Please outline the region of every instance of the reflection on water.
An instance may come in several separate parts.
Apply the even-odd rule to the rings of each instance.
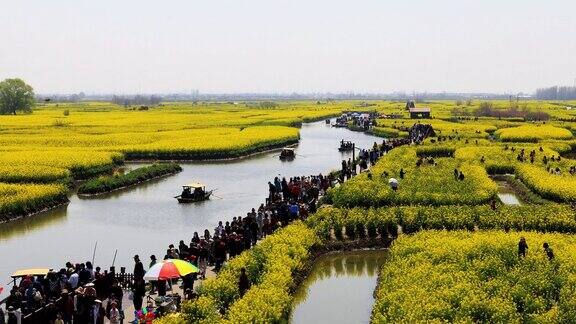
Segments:
[[[519,199],[514,190],[507,181],[496,181],[498,185],[499,189],[498,194],[497,194],[500,200],[506,205],[521,205],[520,199]]]
[[[294,306],[290,319],[290,323],[369,323],[373,301],[373,292],[377,283],[378,270],[385,260],[387,255],[387,251],[366,251],[348,252],[324,255],[316,261],[310,274],[295,293]]]
[[[507,193],[499,193],[498,196],[502,202],[506,205],[521,205],[521,204],[518,198],[515,194]]]
[[[268,191],[267,182],[277,175],[289,177],[323,173],[340,166],[341,159],[350,157],[337,151],[340,139],[355,141],[359,147],[365,148],[382,139],[343,129],[332,128],[321,122],[303,125],[300,132],[301,139],[296,149],[297,158],[290,162],[280,162],[277,152],[269,152],[238,160],[213,162],[180,163],[184,170],[177,174],[159,179],[93,199],[80,199],[73,194],[68,207],[9,224],[0,224],[0,282],[16,270],[22,268],[45,267],[60,268],[66,261],[83,262],[91,259],[96,240],[98,242],[95,263],[104,268],[110,266],[117,248],[116,267],[125,266],[130,270],[133,265],[132,255],[140,254],[145,262],[150,254],[163,255],[168,244],[184,240],[189,243],[194,231],[213,230],[219,220],[229,220],[236,216],[244,216],[252,208],[258,207],[266,198]],[[180,194],[182,185],[195,180],[203,181],[209,189],[216,189],[215,196],[208,201],[197,204],[178,204],[174,196]],[[131,163],[128,168],[143,165]]]
[[[0,224],[0,243],[4,240],[11,238],[13,236],[24,235],[29,232],[33,232],[42,228],[43,227],[54,225],[65,221],[66,217],[67,204],[30,217],[18,219],[7,223]]]

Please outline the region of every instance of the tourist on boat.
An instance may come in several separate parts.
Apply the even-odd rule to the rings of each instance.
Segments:
[[[521,237],[519,242],[518,245],[518,253],[519,257],[524,257],[526,256],[526,252],[528,248],[528,246],[525,238],[523,237]]]
[[[195,189],[194,187],[193,198],[194,198],[198,199],[203,198],[205,194],[204,190],[200,187],[196,187]]]

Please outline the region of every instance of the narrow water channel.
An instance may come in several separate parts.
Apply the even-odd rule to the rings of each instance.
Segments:
[[[9,275],[18,269],[40,267],[61,268],[66,261],[83,262],[91,260],[96,240],[97,244],[95,264],[107,269],[112,263],[114,254],[117,249],[116,267],[126,266],[129,272],[133,267],[132,255],[139,254],[144,263],[148,262],[150,253],[162,258],[168,245],[183,240],[188,243],[194,231],[200,232],[207,228],[212,232],[218,221],[230,220],[235,216],[245,215],[252,208],[257,208],[267,196],[267,182],[278,176],[289,177],[325,173],[340,166],[341,159],[349,157],[348,153],[340,153],[337,148],[341,139],[353,141],[361,148],[369,148],[375,140],[381,143],[382,139],[346,129],[332,128],[322,121],[303,125],[300,132],[301,140],[296,149],[296,158],[289,162],[280,162],[277,152],[264,153],[248,158],[230,161],[181,164],[184,170],[176,175],[148,182],[137,187],[119,191],[93,199],[82,199],[74,195],[70,197],[71,202],[66,206],[26,219],[0,225],[0,287],[10,280]],[[214,199],[196,204],[178,204],[174,197],[180,193],[182,185],[194,180],[202,181],[210,189],[216,189]]]
[[[374,300],[373,293],[377,284],[378,270],[385,260],[387,255],[387,251],[358,251],[324,255],[317,260],[310,274],[298,289],[295,296],[294,306],[289,323],[297,324],[304,323],[369,323]]]
[[[496,181],[496,182],[498,186],[498,194],[497,194],[502,203],[506,205],[520,205],[522,204],[514,189],[512,188],[508,182],[500,180]]]

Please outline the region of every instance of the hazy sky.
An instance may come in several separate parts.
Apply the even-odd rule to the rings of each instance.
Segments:
[[[426,0],[359,0],[351,1],[329,0],[153,0],[0,0],[0,79],[20,76],[42,93],[97,92],[131,93],[142,92],[187,92],[194,89],[207,93],[224,92],[342,92],[443,91],[531,91],[538,87],[559,84],[571,85],[576,75],[576,0]]]

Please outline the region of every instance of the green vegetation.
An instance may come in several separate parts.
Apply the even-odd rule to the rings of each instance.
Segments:
[[[65,185],[59,184],[10,184],[0,183],[0,222],[7,221],[11,219],[37,212],[50,208],[68,201],[67,194],[68,189]]]
[[[414,233],[419,231],[432,229],[439,230],[449,230],[502,229],[523,231],[527,230],[547,232],[576,233],[576,211],[565,205],[554,204],[514,206],[501,205],[495,210],[486,205],[478,206],[468,206],[410,207],[406,206],[363,209],[363,208],[344,209],[329,207],[322,208],[315,214],[307,219],[307,224],[313,228],[319,236],[327,240],[335,239],[340,240],[354,240],[358,238],[385,238],[397,236],[400,227],[404,233]]]
[[[17,110],[27,113],[31,112],[32,108],[35,104],[34,93],[33,88],[20,79],[6,79],[0,83],[0,114],[11,114],[16,115]]]
[[[133,185],[162,176],[176,173],[181,171],[182,169],[177,163],[158,163],[149,166],[141,167],[124,174],[116,174],[112,176],[104,176],[86,181],[78,189],[78,194],[96,194],[108,192]]]

